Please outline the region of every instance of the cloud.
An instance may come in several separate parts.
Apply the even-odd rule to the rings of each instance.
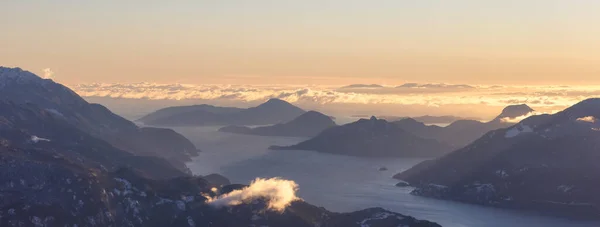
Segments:
[[[293,201],[300,200],[296,195],[296,191],[298,190],[298,186],[294,181],[277,178],[264,179],[262,178],[257,178],[247,187],[240,190],[235,190],[227,194],[214,198],[208,198],[208,204],[218,208],[228,206],[234,206],[249,203],[258,199],[264,199],[267,203],[267,208],[272,211],[283,212],[287,206],[289,206]]]
[[[44,69],[43,70],[43,74],[42,78],[45,79],[53,79],[54,77],[54,73],[50,68],[46,68]]]
[[[79,84],[70,86],[75,92],[84,97],[101,97],[156,100],[193,100],[223,102],[261,102],[271,98],[280,98],[293,103],[300,103],[310,105],[349,104],[356,105],[377,105],[381,104],[392,105],[417,105],[431,107],[438,107],[464,105],[482,105],[500,107],[515,104],[527,104],[536,109],[562,109],[587,98],[600,97],[600,86],[572,86],[568,87],[560,86],[492,86],[435,84],[423,85],[406,85],[412,87],[417,86],[430,88],[398,88],[388,87],[372,89],[340,89],[336,87],[305,85],[214,85],[137,83],[122,84],[118,83],[109,84],[99,83],[91,84]]]
[[[544,113],[534,111],[527,114],[512,118],[508,117],[502,118],[500,120],[501,122],[510,123],[516,123],[520,122],[525,119],[529,117],[537,115],[544,114]]]
[[[593,116],[585,116],[587,117],[582,117],[575,120],[582,122],[594,123],[598,120]]]

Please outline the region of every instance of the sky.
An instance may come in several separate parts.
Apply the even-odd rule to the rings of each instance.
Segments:
[[[52,75],[57,81],[66,84],[119,83],[252,84],[290,84],[337,85],[357,83],[372,83],[398,85],[408,82],[466,84],[559,85],[600,85],[600,0],[515,0],[493,1],[467,0],[444,1],[422,0],[417,1],[393,0],[310,0],[296,1],[274,0],[175,0],[171,1],[141,0],[120,1],[114,0],[92,1],[58,0],[2,0],[0,4],[0,65],[25,68],[36,73]]]

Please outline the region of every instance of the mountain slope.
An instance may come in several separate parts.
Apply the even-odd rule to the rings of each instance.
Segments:
[[[189,155],[196,155],[198,151],[192,143],[171,130],[142,130],[133,123],[113,113],[101,105],[88,103],[68,88],[49,79],[43,79],[30,72],[17,68],[10,68],[0,67],[0,99],[7,100],[19,104],[26,104],[31,103],[61,119],[80,130],[90,135],[106,141],[118,148],[137,155],[165,157],[179,168],[185,170],[183,162],[189,160]],[[155,140],[158,133],[160,137],[171,138],[173,140]]]
[[[26,157],[39,155],[68,160],[69,162],[76,163],[87,168],[114,170],[121,167],[128,167],[136,169],[148,177],[155,178],[163,178],[185,176],[184,172],[178,170],[162,158],[147,156],[137,156],[114,147],[110,144],[76,128],[63,119],[48,111],[31,104],[18,104],[0,100],[0,139],[2,145],[16,149],[22,149],[28,151],[22,154]]]
[[[457,148],[462,147],[472,142],[486,133],[493,130],[512,126],[514,123],[507,121],[522,116],[526,116],[535,110],[532,109],[524,104],[522,105],[511,105],[503,109],[502,113],[491,121],[487,122],[483,122],[472,120],[458,120],[445,127],[434,126],[434,125],[429,126],[410,118],[405,119],[393,122],[395,124],[409,132],[421,137],[433,139],[449,144]]]
[[[417,187],[413,194],[497,206],[531,209],[569,215],[600,216],[600,195],[596,192],[600,190],[600,153],[600,124],[597,120],[600,116],[600,99],[590,99],[581,102],[556,114],[530,117],[511,127],[490,132],[471,144],[436,160],[421,164],[395,176],[395,178],[408,182]]]
[[[389,224],[422,227],[439,225],[380,209],[370,209],[348,214],[333,213],[300,201],[294,203],[282,213],[267,210],[267,205],[260,200],[223,209],[209,205],[205,196],[218,196],[206,179],[186,176],[160,158],[135,156],[112,146],[81,131],[49,112],[30,104],[16,104],[0,100],[0,226],[210,226],[333,226],[341,226],[336,223],[346,223],[342,226],[358,226],[361,221],[372,225],[385,227]],[[376,218],[383,215],[387,218]]]
[[[147,125],[180,126],[204,126],[227,125],[260,125],[275,124],[292,120],[305,112],[305,111],[289,103],[279,99],[271,99],[266,102],[258,106],[245,109],[217,107],[205,105],[197,106],[192,106],[172,107],[159,110],[140,119],[140,121]]]
[[[187,113],[192,112],[203,112],[217,114],[231,113],[238,112],[244,109],[239,108],[229,107],[218,107],[204,104],[202,105],[185,106],[175,107],[169,107],[158,110],[143,117],[136,121],[145,122],[151,122],[156,121],[162,118],[168,117],[174,115],[178,115]]]
[[[371,119],[362,119],[356,122],[327,129],[315,137],[295,145],[284,147],[274,146],[270,149],[281,150],[312,150],[322,152],[355,156],[378,157],[435,157],[452,150],[450,146],[431,139],[424,139],[416,136],[408,132],[389,122],[372,117]]]
[[[252,128],[241,126],[230,126],[219,129],[219,131],[233,133],[266,136],[276,136],[299,137],[311,137],[316,135],[326,129],[337,125],[335,123],[330,117],[315,111],[308,111],[291,121],[285,123],[268,126]]]

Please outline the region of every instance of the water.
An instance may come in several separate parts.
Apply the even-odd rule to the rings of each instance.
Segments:
[[[217,132],[217,127],[192,127],[188,128],[175,128],[193,141],[203,152],[188,165],[195,174],[203,175],[214,173],[219,173],[227,177],[234,183],[248,183],[257,177],[280,177],[296,181],[300,186],[298,195],[309,203],[339,212],[354,211],[371,207],[382,207],[392,211],[436,222],[444,226],[459,227],[479,227],[483,226],[502,227],[512,226],[541,227],[555,227],[570,226],[585,227],[600,226],[600,223],[573,221],[525,212],[520,212],[425,198],[409,195],[410,188],[399,188],[394,185],[399,181],[392,179],[393,175],[409,168],[422,160],[416,159],[382,158],[364,158],[326,154],[308,151],[270,151],[266,148],[271,145],[287,145],[299,142],[304,138],[264,137],[239,135]],[[379,167],[387,167],[389,171],[379,171]]]

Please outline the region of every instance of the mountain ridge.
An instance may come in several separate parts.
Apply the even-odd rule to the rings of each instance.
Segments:
[[[337,125],[330,117],[315,111],[309,111],[288,122],[283,123],[270,126],[265,126],[253,128],[242,126],[227,126],[219,129],[219,131],[231,133],[264,136],[276,136],[299,137],[311,137],[316,135],[326,129]]]
[[[404,172],[398,174],[393,177],[405,181],[416,187],[412,194],[424,196],[486,205],[520,209],[527,209],[569,216],[600,217],[600,197],[597,193],[600,187],[596,182],[600,179],[600,169],[597,164],[600,160],[598,149],[600,145],[599,123],[591,119],[600,116],[600,99],[588,99],[555,114],[550,114],[531,116],[508,128],[502,128],[489,132],[471,144],[432,161],[422,163]]]
[[[139,121],[147,125],[168,126],[206,126],[229,125],[262,125],[275,124],[290,121],[306,112],[305,111],[283,100],[273,98],[257,106],[245,109],[241,108],[221,107],[206,105],[201,105],[196,107],[186,106],[172,107],[161,109],[142,117]],[[171,114],[164,114],[170,110]]]

